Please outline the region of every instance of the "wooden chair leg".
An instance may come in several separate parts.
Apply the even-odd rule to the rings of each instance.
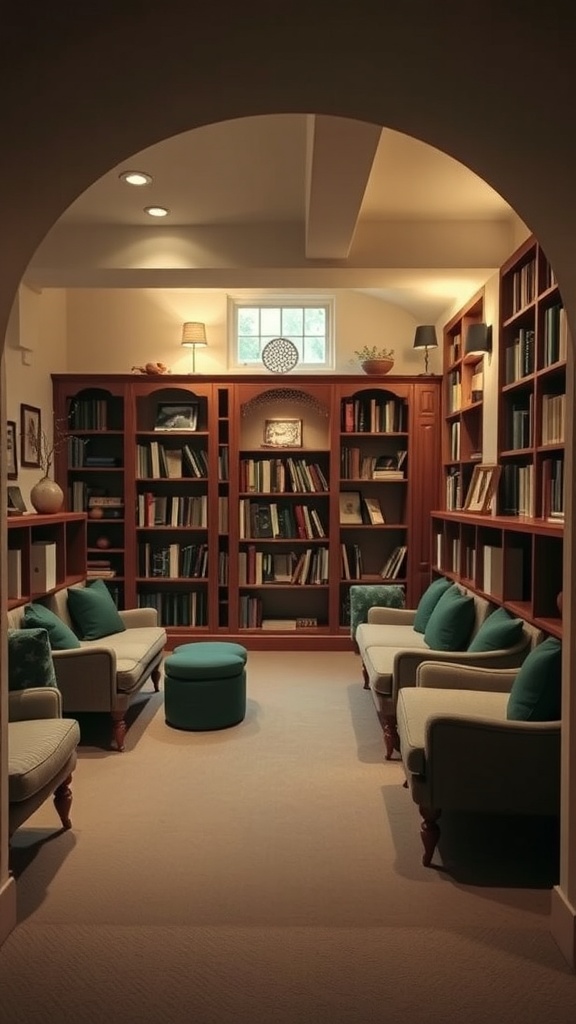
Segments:
[[[54,793],[53,802],[64,829],[68,831],[71,827],[70,812],[72,801],[72,792],[70,786],[72,779],[72,773],[57,787]]]
[[[369,680],[367,672],[365,668],[364,664],[362,664],[362,673],[364,682],[363,687],[365,689],[369,689]]]
[[[113,743],[118,751],[120,752],[124,751],[124,743],[127,727],[124,717],[124,713],[120,711],[118,712],[112,712],[112,718],[113,724],[112,728],[113,732]]]
[[[152,671],[151,676],[155,691],[158,692],[160,683],[161,675],[161,671],[159,666]]]
[[[393,715],[387,715],[383,717],[383,726],[385,749],[386,747],[385,757],[388,761],[391,759],[395,751],[400,752],[400,743],[396,723],[396,717]]]
[[[419,809],[422,819],[421,830],[421,837],[424,848],[424,853],[422,859],[423,866],[429,866],[433,856],[440,837],[440,829],[437,822],[441,812],[437,809],[420,806]]]

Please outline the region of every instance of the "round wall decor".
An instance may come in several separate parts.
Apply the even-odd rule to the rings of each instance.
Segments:
[[[290,371],[297,365],[299,358],[298,350],[291,340],[281,337],[270,340],[262,350],[262,362],[266,369],[276,373],[284,373]]]

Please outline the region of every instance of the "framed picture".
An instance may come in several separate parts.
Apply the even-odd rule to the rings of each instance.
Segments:
[[[268,419],[265,421],[264,434],[264,446],[271,447],[283,447],[298,448],[302,446],[302,419]]]
[[[7,491],[7,510],[9,515],[20,514],[24,513],[28,511],[22,496],[20,488],[17,486],[8,486]]]
[[[491,504],[498,482],[500,474],[500,467],[496,465],[482,464],[475,466],[464,504],[465,511],[483,514],[489,513]]]
[[[16,435],[16,423],[13,421],[7,421],[7,478],[12,480],[17,479],[18,473],[17,448]]]
[[[345,491],[340,493],[339,498],[339,517],[340,524],[347,525],[355,525],[363,523],[362,514],[362,501],[360,492],[356,491]]]
[[[194,431],[197,429],[198,417],[198,407],[197,403],[184,404],[182,403],[163,403],[158,405],[155,425],[154,429],[158,431],[166,430],[183,431]]]
[[[39,408],[29,406],[22,403],[20,407],[21,413],[21,462],[22,466],[33,467],[40,467],[41,420],[41,412]]]

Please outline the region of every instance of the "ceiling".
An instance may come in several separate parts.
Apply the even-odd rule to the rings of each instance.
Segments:
[[[478,288],[501,264],[513,247],[513,232],[519,218],[492,188],[457,161],[424,143],[389,129],[341,118],[306,115],[277,115],[246,118],[210,125],[170,138],[127,159],[93,184],[67,209],[34,255],[25,279],[37,287],[162,287],[307,288],[346,287],[368,292],[411,312],[419,320],[432,321]],[[125,185],[118,175],[129,168],[150,173],[154,181],[140,189]],[[148,217],[143,207],[156,204],[168,207],[170,216],[160,220]]]

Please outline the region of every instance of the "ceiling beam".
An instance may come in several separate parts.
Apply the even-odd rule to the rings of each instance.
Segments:
[[[305,254],[307,259],[346,259],[349,253],[362,203],[382,129],[375,125],[331,116],[309,115],[307,123],[306,158],[306,199]]]

